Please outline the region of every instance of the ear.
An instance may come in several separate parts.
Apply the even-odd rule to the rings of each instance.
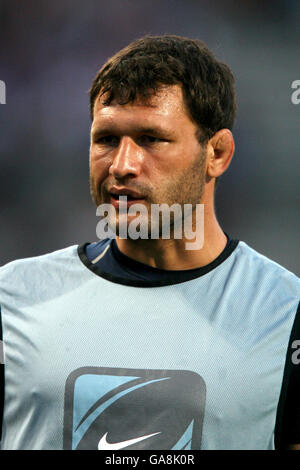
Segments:
[[[235,147],[233,136],[229,129],[221,129],[214,134],[212,138],[208,141],[207,148],[207,176],[211,178],[216,178],[222,175],[227,169],[231,162],[234,153]]]

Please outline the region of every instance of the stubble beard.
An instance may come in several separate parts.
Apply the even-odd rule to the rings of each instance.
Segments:
[[[205,159],[206,153],[205,148],[202,148],[200,153],[192,164],[178,175],[174,180],[173,176],[171,181],[162,181],[159,187],[144,188],[139,185],[132,185],[129,180],[124,185],[141,193],[146,196],[146,206],[148,210],[148,215],[147,219],[142,220],[142,224],[147,225],[147,229],[148,238],[151,238],[151,233],[155,222],[151,217],[151,205],[154,204],[160,205],[165,204],[170,207],[174,204],[180,205],[182,216],[184,213],[184,204],[191,204],[193,213],[195,213],[196,205],[200,203],[203,195],[205,183]],[[94,178],[90,174],[90,192],[92,199],[97,207],[102,204],[109,203],[109,196],[105,190],[105,186],[98,189]],[[109,222],[110,229],[115,226],[115,232],[118,237],[121,230],[118,211],[116,208],[116,219],[115,224]],[[174,235],[174,227],[177,222],[172,211],[170,217],[170,229],[171,239]],[[163,233],[163,217],[161,212],[159,218],[159,225],[156,229],[159,234],[160,239]],[[130,222],[130,216],[126,221],[127,227]],[[141,230],[141,227],[137,226],[137,230]],[[180,222],[183,224],[183,217]]]

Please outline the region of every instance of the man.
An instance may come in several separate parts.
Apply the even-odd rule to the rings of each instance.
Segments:
[[[2,434],[2,449],[96,449],[100,450],[177,449],[266,449],[294,447],[300,442],[297,358],[299,331],[299,278],[240,241],[230,239],[217,222],[214,207],[215,183],[229,166],[234,152],[232,130],[235,114],[234,80],[229,67],[218,61],[202,42],[176,36],[144,37],[131,44],[111,58],[96,75],[90,91],[91,116],[90,175],[91,194],[96,205],[107,210],[107,230],[115,229],[116,236],[80,246],[74,246],[35,258],[15,261],[1,268],[0,292],[5,360],[5,395]],[[152,212],[160,204],[165,204],[155,221]],[[187,248],[193,233],[197,244]],[[170,211],[168,222],[165,217],[168,207],[180,209]],[[136,229],[131,237],[127,236],[133,223]],[[141,214],[131,210],[137,203]],[[191,231],[183,230],[189,222]]]

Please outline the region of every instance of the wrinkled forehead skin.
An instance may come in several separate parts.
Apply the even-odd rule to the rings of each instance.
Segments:
[[[161,86],[158,90],[147,97],[139,96],[132,102],[125,104],[119,104],[117,98],[107,105],[105,101],[106,95],[101,95],[101,91],[95,101],[94,110],[94,117],[92,125],[92,130],[99,125],[105,122],[112,125],[116,117],[126,128],[135,125],[142,125],[146,127],[154,124],[159,125],[164,125],[167,131],[171,132],[176,129],[184,131],[184,125],[192,125],[196,133],[199,127],[192,121],[190,117],[183,99],[182,88],[178,85],[171,85],[169,86]]]

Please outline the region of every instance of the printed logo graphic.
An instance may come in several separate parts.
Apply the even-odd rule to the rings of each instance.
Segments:
[[[201,448],[202,427],[204,414],[206,389],[204,381],[196,372],[176,370],[155,370],[107,368],[99,367],[83,367],[72,372],[67,379],[65,390],[64,433],[64,449],[71,450],[141,450],[145,449],[158,450],[196,450]]]
[[[108,443],[106,439],[107,433],[100,439],[100,440],[98,444],[98,450],[119,450],[134,444],[150,437],[154,435],[160,433],[154,433],[146,436],[142,436],[134,439],[130,439],[126,441],[115,443]]]

